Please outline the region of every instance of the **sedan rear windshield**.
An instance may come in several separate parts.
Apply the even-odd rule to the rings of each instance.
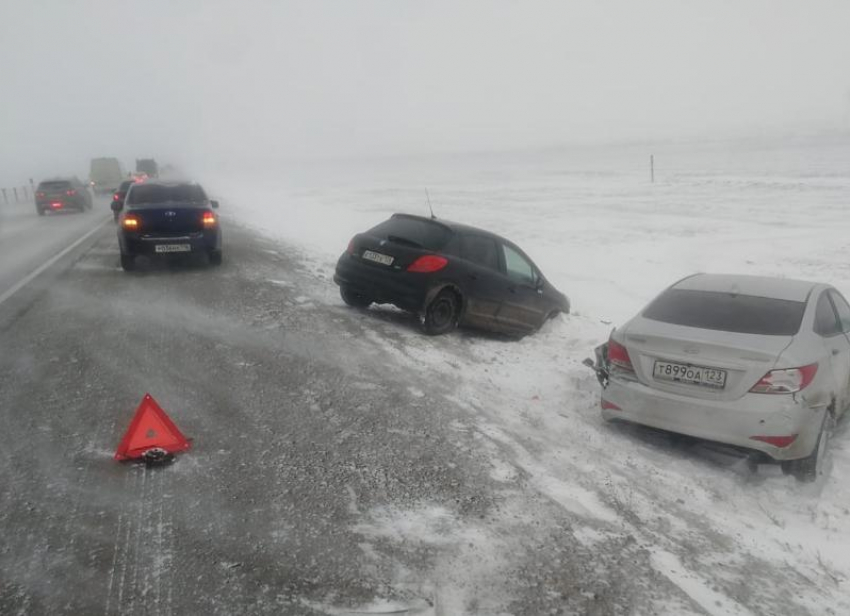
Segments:
[[[451,231],[444,225],[426,220],[401,216],[396,216],[372,228],[368,233],[374,236],[394,242],[428,250],[438,250],[444,246],[451,235]]]
[[[152,204],[174,202],[202,202],[206,201],[206,196],[202,188],[196,185],[185,185],[167,186],[152,184],[141,184],[135,186],[129,191],[129,205],[140,204]]]
[[[793,301],[721,292],[675,289],[671,289],[653,301],[643,313],[645,318],[666,323],[704,329],[747,334],[789,336],[796,334],[799,330],[806,302]]]
[[[68,181],[47,181],[39,183],[39,189],[48,190],[65,190],[71,187],[71,183]]]

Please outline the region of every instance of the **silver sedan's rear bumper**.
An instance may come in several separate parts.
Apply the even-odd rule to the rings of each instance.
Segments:
[[[608,420],[619,419],[708,440],[758,451],[776,460],[790,460],[806,457],[812,452],[816,444],[825,408],[812,409],[793,394],[747,394],[735,401],[714,401],[684,396],[652,389],[640,383],[613,377],[602,392],[602,416]],[[751,438],[755,436],[784,437],[797,435],[791,444],[781,447]]]

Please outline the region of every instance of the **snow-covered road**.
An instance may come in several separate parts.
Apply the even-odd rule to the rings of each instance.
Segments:
[[[850,199],[850,141],[814,140],[787,145],[717,144],[656,148],[657,182],[648,182],[643,148],[525,153],[291,168],[270,183],[219,175],[206,183],[222,201],[226,261],[221,268],[162,263],[129,275],[118,268],[116,239],[111,224],[0,308],[0,421],[8,438],[0,456],[0,613],[321,614],[402,613],[439,616],[474,614],[842,615],[850,612],[850,430],[844,422],[833,441],[831,474],[819,484],[801,485],[767,465],[753,476],[742,462],[685,439],[601,422],[596,379],[580,360],[664,286],[693,270],[747,272],[822,279],[850,293],[845,207]],[[570,295],[576,312],[517,342],[466,330],[435,338],[419,334],[416,319],[386,306],[358,312],[343,305],[331,279],[336,258],[353,234],[397,211],[424,212],[426,185],[438,215],[490,228],[523,245],[554,284]],[[173,466],[155,470],[115,464],[111,454],[144,392],[155,395],[194,444]]]

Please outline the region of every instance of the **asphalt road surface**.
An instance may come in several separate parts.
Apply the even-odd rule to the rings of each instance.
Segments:
[[[643,609],[672,592],[649,566],[647,552],[627,535],[594,545],[572,536],[570,513],[536,491],[522,476],[494,478],[492,460],[500,446],[477,431],[451,396],[456,382],[411,367],[374,340],[413,323],[390,312],[383,318],[337,305],[310,302],[310,289],[330,282],[316,278],[290,249],[226,221],[224,265],[215,269],[202,262],[154,263],[128,275],[119,268],[114,226],[108,221],[0,305],[0,529],[0,614],[343,614],[347,613],[478,614],[621,613]],[[150,392],[194,444],[171,465],[159,469],[114,462],[113,453],[143,395]],[[109,213],[103,203],[92,214],[16,221],[18,232],[4,232],[2,251],[27,251],[34,234],[49,225],[65,227],[3,272],[1,293],[100,224]],[[471,342],[460,334],[431,340],[446,347],[447,361]]]

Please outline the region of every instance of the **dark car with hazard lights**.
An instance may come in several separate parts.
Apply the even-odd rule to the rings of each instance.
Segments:
[[[126,180],[121,183],[118,189],[114,191],[112,198],[111,208],[113,212],[116,222],[124,205],[124,201],[127,193],[132,185],[138,181],[134,179],[132,180]]]
[[[219,218],[217,214],[218,202],[210,200],[202,187],[194,183],[145,182],[131,185],[121,208],[118,220],[118,237],[121,254],[121,265],[126,270],[134,270],[138,256],[150,258],[173,255],[205,255],[211,265],[220,265],[222,261],[222,236]]]
[[[522,336],[536,331],[548,320],[560,314],[569,314],[569,299],[549,282],[530,258],[514,243],[488,231],[440,219],[395,213],[391,218],[365,232],[355,235],[337,263],[334,280],[339,286],[343,301],[350,306],[367,307],[373,303],[385,303],[418,314],[425,332],[433,335],[447,333],[459,325]]]
[[[54,212],[70,210],[83,211],[92,209],[92,196],[88,188],[77,177],[57,178],[41,181],[35,190],[35,205],[38,214],[42,216],[50,211]]]

